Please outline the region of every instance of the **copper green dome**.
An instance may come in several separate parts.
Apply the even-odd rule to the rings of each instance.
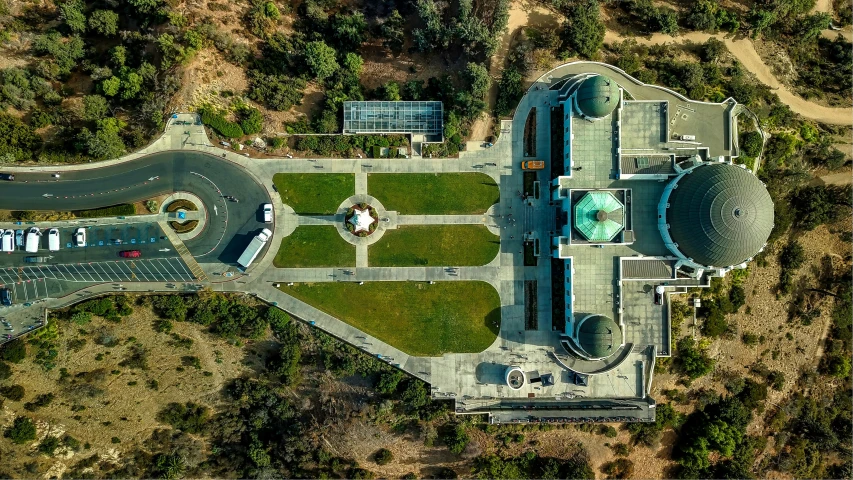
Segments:
[[[722,268],[741,264],[758,253],[765,244],[774,226],[774,205],[766,188],[750,171],[731,164],[719,163],[700,166],[676,180],[677,186],[670,194],[666,216],[670,235],[680,252],[700,265]]]
[[[621,346],[621,330],[616,322],[611,318],[601,315],[593,315],[582,320],[578,330],[577,338],[577,342],[580,348],[589,355],[590,358],[604,358],[609,356],[616,352]]]
[[[588,240],[592,242],[604,242],[611,241],[624,227],[624,209],[622,204],[611,192],[601,191],[588,192],[574,207],[574,226]]]
[[[617,84],[609,78],[601,75],[595,75],[584,80],[580,86],[577,93],[577,104],[582,113],[587,117],[600,118],[605,117],[611,113],[617,106],[619,99],[619,89]]]

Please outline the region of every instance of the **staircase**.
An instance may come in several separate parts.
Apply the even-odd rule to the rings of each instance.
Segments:
[[[176,251],[189,269],[198,282],[210,281],[198,263],[191,254],[182,241],[165,221],[159,221],[159,225],[175,248]]]

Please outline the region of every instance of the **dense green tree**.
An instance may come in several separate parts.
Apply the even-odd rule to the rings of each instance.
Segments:
[[[117,45],[110,50],[110,59],[112,63],[115,67],[120,68],[124,66],[126,62],[127,58],[127,50],[125,46],[121,45]]]
[[[265,105],[273,110],[284,111],[289,109],[294,105],[301,103],[305,86],[305,81],[301,79],[288,77],[283,75],[268,75],[251,69],[248,73],[250,83],[249,98]]]
[[[60,17],[74,33],[84,33],[86,30],[86,18],[84,13],[85,5],[82,0],[69,0],[59,5]]]
[[[379,378],[374,387],[378,393],[388,395],[392,394],[396,392],[400,382],[404,379],[404,375],[399,370],[394,370],[392,371],[386,371],[381,373]]]
[[[39,69],[45,78],[54,78],[67,75],[77,66],[79,61],[85,56],[85,43],[79,36],[75,35],[69,38],[63,38],[57,31],[53,31],[46,34],[36,36],[33,41],[32,46],[35,54],[39,56],[49,55],[52,59],[47,61],[45,66],[40,66]]]
[[[162,409],[157,416],[158,421],[169,424],[175,428],[188,433],[198,434],[203,432],[210,418],[210,409],[206,406],[190,402],[184,404],[172,402]]]
[[[807,43],[812,42],[818,38],[823,30],[829,29],[832,23],[832,18],[830,14],[825,12],[819,12],[804,17],[798,21],[796,29],[797,33],[795,37],[799,43]]]
[[[126,152],[126,147],[120,135],[121,130],[124,126],[122,122],[113,117],[108,117],[97,121],[97,129],[95,133],[91,133],[88,129],[84,128],[81,132],[79,138],[87,153],[94,158],[103,159],[117,158]]]
[[[115,36],[118,31],[119,15],[115,12],[111,10],[106,10],[101,9],[93,11],[90,16],[88,22],[90,29],[104,36]]]
[[[181,321],[185,321],[188,309],[188,308],[184,298],[177,295],[166,295],[162,296],[156,297],[153,303],[156,311],[162,316],[166,318]]]
[[[94,94],[95,95],[86,95],[83,99],[83,116],[84,120],[95,122],[108,116],[110,109],[107,99],[102,96]]]
[[[563,27],[563,38],[566,44],[583,57],[590,58],[594,57],[603,44],[605,27],[600,17],[598,0],[579,0],[570,4],[566,13],[566,21]]]
[[[244,106],[238,109],[238,115],[240,119],[240,125],[244,133],[248,135],[255,134],[261,132],[263,128],[263,116],[259,110],[248,106]]]
[[[691,4],[685,18],[687,25],[691,28],[697,30],[716,31],[718,27],[717,22],[717,13],[719,6],[714,0],[697,0]]]
[[[658,10],[655,20],[657,25],[657,29],[663,33],[669,35],[677,35],[679,31],[678,18],[677,12],[670,8],[664,7]]]
[[[127,4],[128,3],[137,9],[140,13],[149,13],[154,11],[162,5],[162,0],[127,0]]]
[[[2,361],[0,361],[0,381],[5,380],[11,377],[12,375],[12,371],[10,366],[6,362]]]
[[[121,94],[120,96],[122,100],[130,100],[136,98],[142,90],[143,84],[143,77],[136,72],[130,71],[121,79]]]
[[[338,50],[345,51],[356,50],[366,40],[367,23],[362,12],[356,12],[352,14],[336,14],[331,18],[330,27],[334,41],[334,44]]]
[[[115,76],[113,76],[102,81],[100,85],[100,89],[105,96],[113,97],[119,94],[121,87],[121,79]]]
[[[503,72],[498,87],[498,93],[495,108],[495,114],[500,117],[507,116],[514,110],[524,93],[522,85],[523,78],[520,72],[514,67],[508,67]]]
[[[304,52],[304,57],[307,65],[313,78],[324,79],[332,75],[338,70],[339,66],[336,60],[336,51],[321,40],[305,43]]]
[[[742,148],[745,155],[755,158],[760,154],[763,143],[763,141],[761,133],[757,131],[751,131],[740,134],[740,147]]]
[[[484,65],[471,62],[469,62],[466,67],[465,71],[463,73],[463,77],[468,85],[468,89],[471,95],[477,99],[481,99],[485,98],[488,92],[490,84],[490,77],[488,71]]]
[[[401,100],[400,89],[399,84],[394,81],[389,81],[383,85],[377,90],[377,94],[381,100],[392,101],[397,101]]]
[[[18,401],[22,400],[25,394],[25,388],[21,385],[16,384],[14,385],[5,385],[0,388],[0,395],[10,400],[14,401]]]
[[[346,71],[353,76],[358,77],[361,75],[363,64],[363,59],[358,54],[350,52],[346,54],[343,60],[343,66]]]
[[[383,38],[383,45],[396,54],[401,53],[405,42],[405,21],[399,11],[395,9],[391,13],[383,22],[380,26],[380,34]]]
[[[18,118],[4,112],[0,112],[0,155],[9,158],[20,161],[32,158],[34,153],[41,145],[41,140],[32,127],[25,124]]]
[[[379,465],[385,465],[389,463],[393,460],[393,455],[391,451],[387,449],[383,448],[379,450],[374,454],[374,461]]]
[[[442,21],[442,10],[435,0],[417,0],[416,5],[417,11],[424,28],[417,28],[412,31],[412,36],[415,49],[422,52],[430,52],[434,50],[446,49],[449,45],[451,36]]]
[[[443,436],[442,440],[451,452],[458,455],[464,450],[470,440],[463,426],[458,424],[447,430],[446,434]]]
[[[686,336],[678,341],[676,350],[677,354],[676,359],[676,364],[681,372],[691,379],[695,379],[710,373],[713,368],[714,363],[712,359],[708,357],[706,352],[700,348],[692,337]]]
[[[29,442],[36,439],[36,427],[30,418],[23,416],[17,416],[12,425],[4,431],[4,436],[10,439],[13,443],[22,444]]]

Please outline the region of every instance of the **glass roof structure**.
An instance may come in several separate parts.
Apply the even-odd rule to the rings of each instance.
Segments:
[[[610,192],[594,191],[586,194],[574,207],[574,226],[589,242],[604,242],[611,241],[624,227],[624,208],[621,202]]]
[[[343,134],[370,133],[401,133],[420,134],[430,136],[441,136],[443,132],[443,106],[441,101],[346,101],[344,106]]]

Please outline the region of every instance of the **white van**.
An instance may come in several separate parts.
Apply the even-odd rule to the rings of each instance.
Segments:
[[[60,248],[59,236],[59,232],[57,228],[51,228],[48,232],[48,247],[49,251],[54,252],[59,250]]]
[[[15,231],[10,229],[11,230],[5,230],[2,235],[2,239],[0,242],[0,251],[5,252],[13,252],[15,249],[15,243],[14,239]]]
[[[680,138],[680,140],[685,141],[694,141],[696,140],[696,136],[694,135],[681,135]]]
[[[38,251],[39,247],[41,233],[38,227],[31,227],[27,232],[25,240],[25,251],[29,253],[35,253]]]

